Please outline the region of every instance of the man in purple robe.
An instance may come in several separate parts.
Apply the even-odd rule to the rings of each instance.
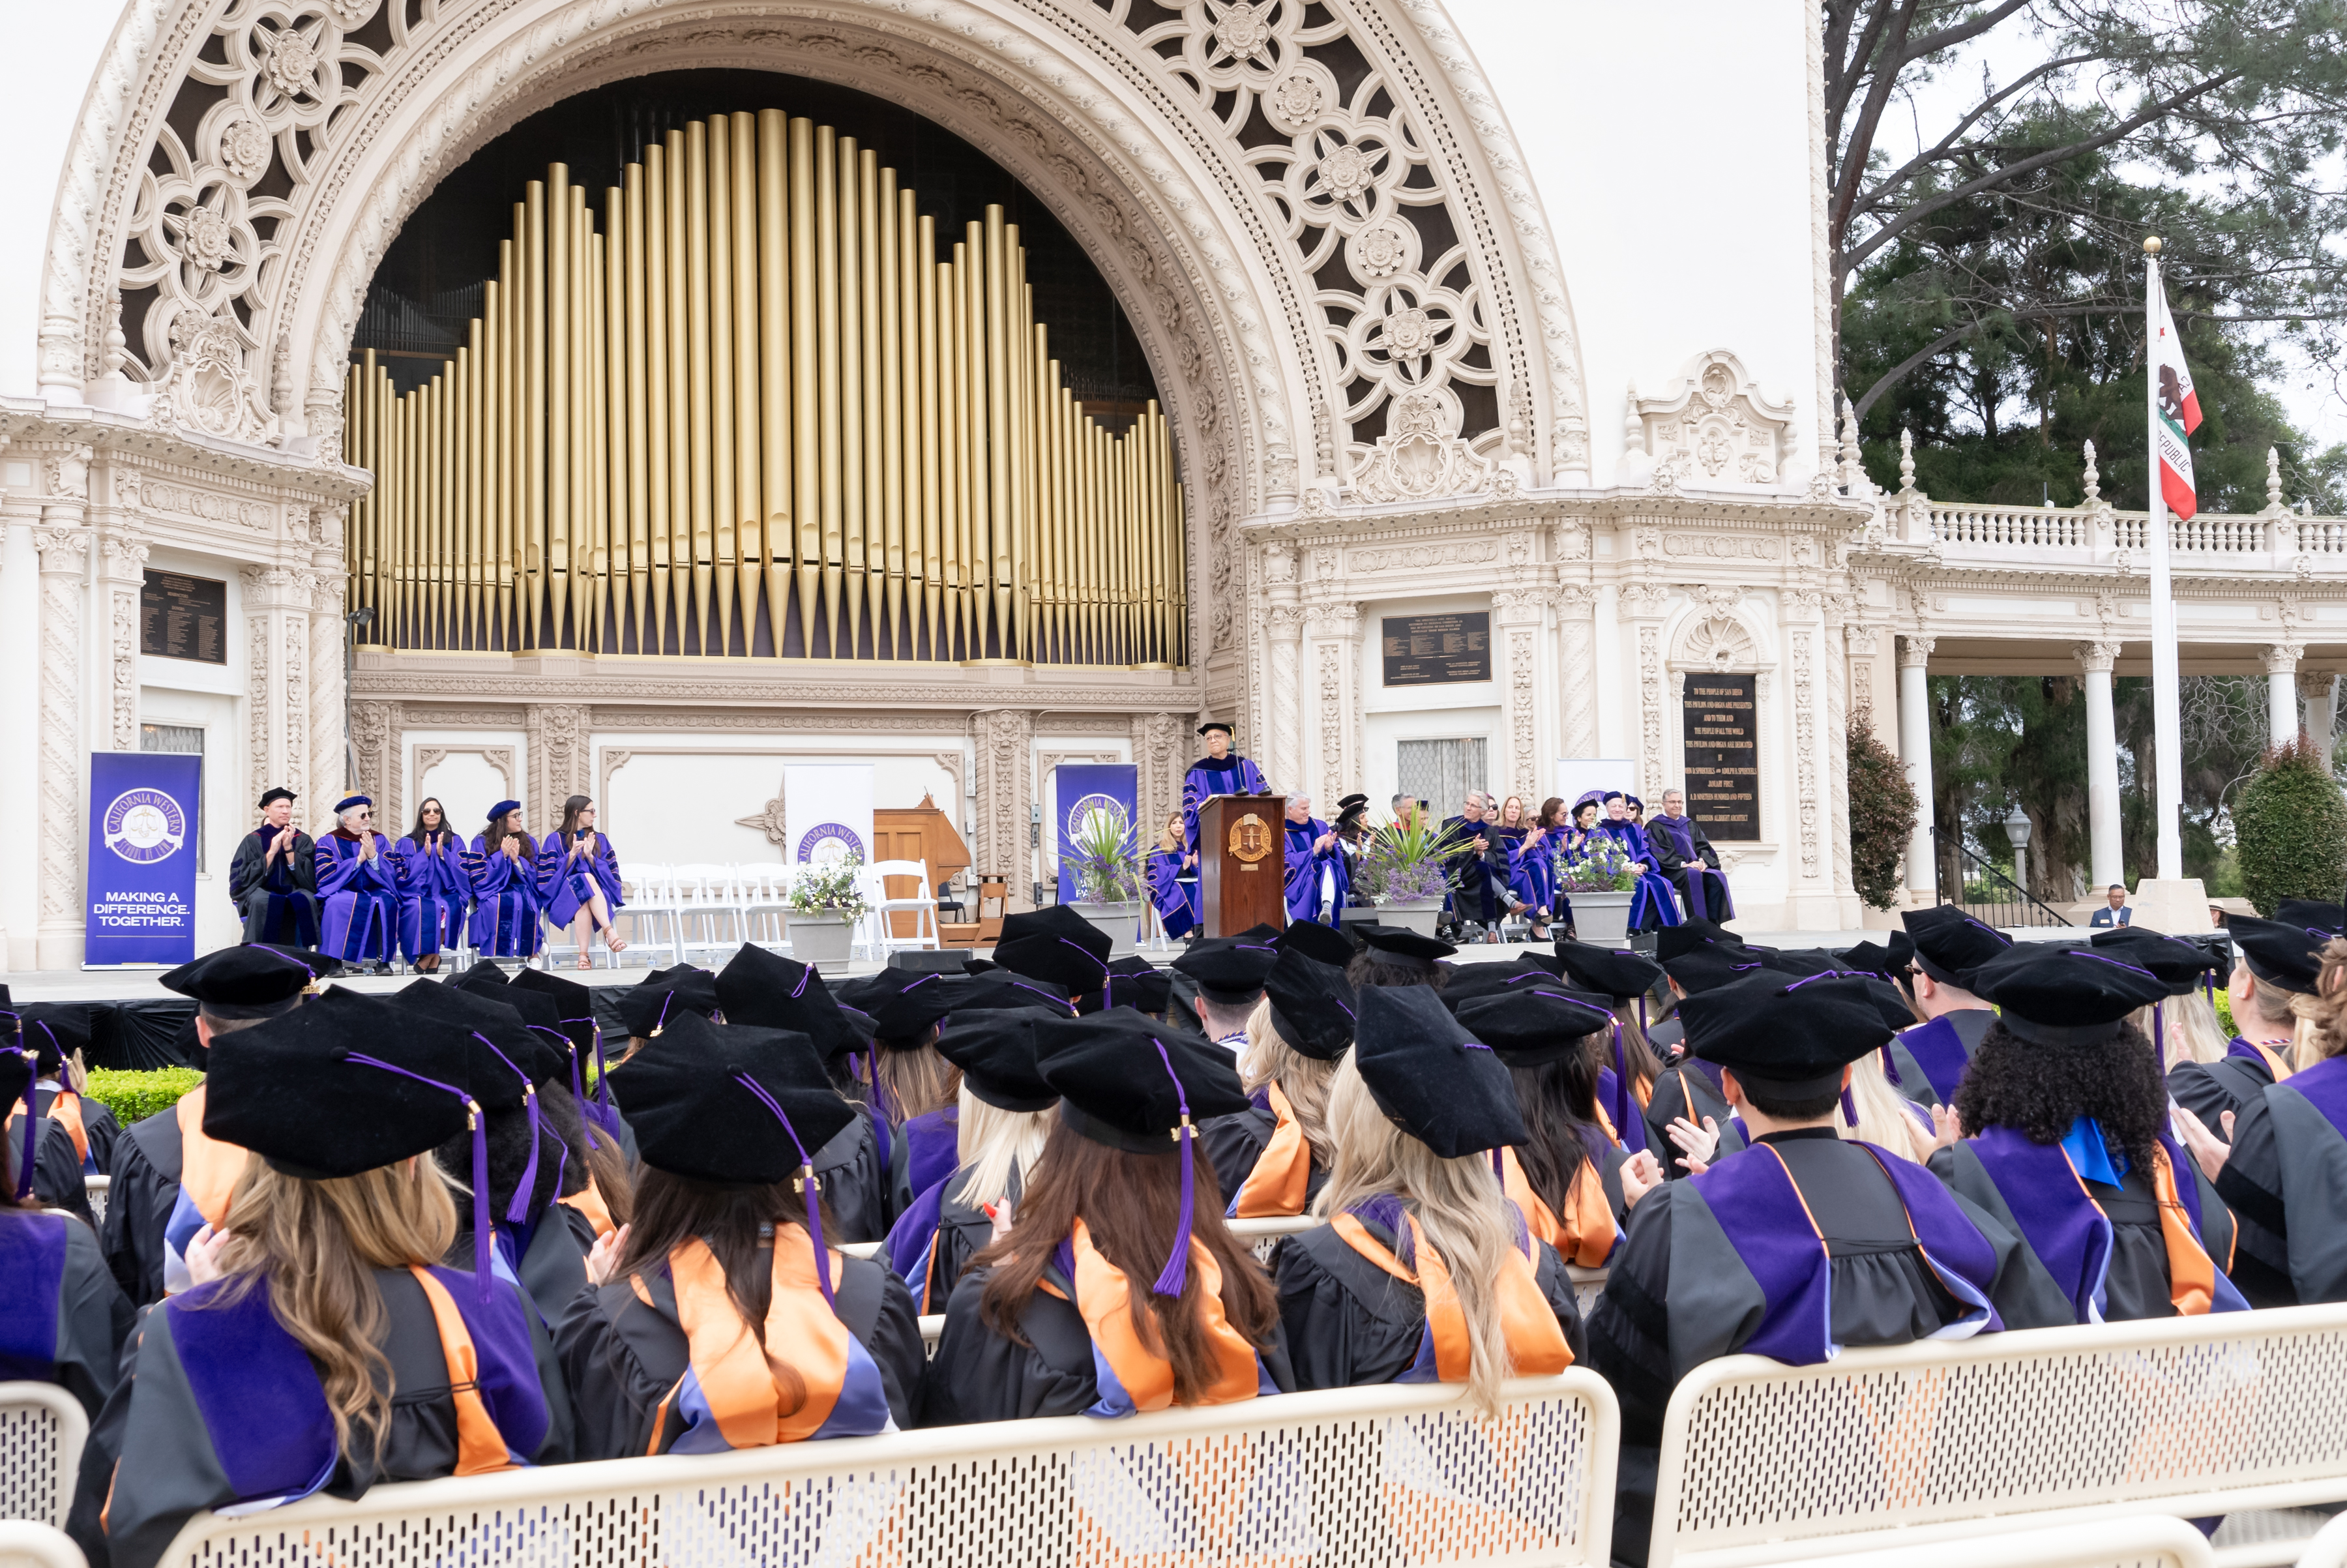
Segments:
[[[1231,751],[1232,732],[1230,725],[1220,721],[1210,721],[1199,726],[1197,732],[1205,741],[1208,753],[1185,774],[1182,806],[1184,820],[1185,869],[1195,866],[1199,851],[1198,812],[1205,799],[1215,794],[1258,794],[1270,793],[1261,770],[1250,759]]]
[[[1850,1064],[1891,1038],[1862,979],[1827,974],[1798,979],[1763,968],[1681,1003],[1696,1054],[1719,1067],[1726,1095],[1754,1135],[1753,1145],[1694,1176],[1647,1194],[1632,1213],[1604,1291],[1588,1321],[1590,1362],[1620,1397],[1623,1430],[1613,1553],[1615,1562],[1645,1563],[1664,1416],[1675,1385],[1704,1360],[1748,1351],[1792,1365],[1819,1365],[1844,1346],[1896,1345],[1925,1338],[1958,1339],[2000,1327],[2000,1292],[2021,1255],[2014,1235],[1908,1159],[1837,1135],[1832,1112],[1850,1083]]]
[[[1699,823],[1686,812],[1683,792],[1669,788],[1662,795],[1662,815],[1643,824],[1645,835],[1657,871],[1671,881],[1684,897],[1688,918],[1723,923],[1734,917],[1735,909],[1727,877],[1720,868],[1718,856]]]
[[[1310,796],[1299,794],[1289,796],[1284,825],[1286,907],[1290,920],[1337,924],[1349,890],[1349,869],[1339,835],[1328,823],[1312,816]]]

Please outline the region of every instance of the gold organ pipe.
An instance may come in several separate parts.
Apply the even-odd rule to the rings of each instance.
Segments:
[[[743,653],[754,652],[757,610],[764,580],[765,550],[763,524],[760,300],[758,269],[757,155],[756,118],[746,111],[730,115],[731,216],[734,392],[734,433],[733,519]]]
[[[343,455],[378,479],[351,510],[351,604],[376,610],[374,639],[403,647],[890,659],[1169,666],[1186,658],[1185,505],[1163,409],[1152,400],[1117,435],[1075,395],[1041,322],[1020,229],[992,205],[938,256],[938,225],[876,153],[827,128],[771,110],[715,115],[665,134],[602,193],[600,219],[560,163],[526,187],[477,319],[440,370],[403,396],[375,353],[364,353],[346,375]]]

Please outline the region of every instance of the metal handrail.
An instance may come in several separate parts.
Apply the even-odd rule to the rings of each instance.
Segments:
[[[1944,835],[1934,822],[1930,828],[1936,850],[1953,849],[1957,872],[1956,897],[1942,899],[1957,905],[1992,927],[2015,927],[2026,925],[2069,926],[2072,922],[2028,893],[1995,866],[1965,845],[1960,835]],[[1975,882],[1982,884],[1993,897],[1977,899],[1964,896]]]

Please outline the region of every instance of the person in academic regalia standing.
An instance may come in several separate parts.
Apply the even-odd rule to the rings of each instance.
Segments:
[[[0,1166],[0,1278],[11,1281],[10,1311],[0,1315],[0,1378],[55,1383],[74,1395],[95,1419],[116,1382],[120,1346],[131,1325],[134,1311],[108,1272],[97,1237],[88,1226],[42,1204],[33,1194],[28,1172],[18,1174],[25,1154],[22,1138],[13,1138]],[[0,1046],[0,1105],[20,1106],[32,1098],[34,1067],[30,1052],[15,1046]]]
[[[1719,868],[1718,856],[1700,824],[1685,811],[1685,795],[1679,789],[1667,789],[1662,795],[1662,815],[1643,823],[1642,829],[1658,871],[1678,889],[1689,917],[1722,923],[1734,917],[1735,908],[1726,876]]]
[[[1618,843],[1629,861],[1635,879],[1630,918],[1631,929],[1643,931],[1680,925],[1681,916],[1673,885],[1656,867],[1655,856],[1640,825],[1630,817],[1623,792],[1610,790],[1602,797],[1604,815],[1596,821],[1595,829]]]
[[[1147,857],[1146,867],[1151,901],[1157,911],[1166,938],[1179,941],[1198,924],[1198,884],[1196,871],[1186,848],[1184,814],[1176,813],[1167,818],[1155,849]]]
[[[812,1040],[796,1031],[711,1023],[689,1012],[645,1044],[619,1082],[622,1107],[641,1144],[635,1217],[626,1231],[600,1240],[588,1264],[592,1284],[572,1303],[559,1329],[563,1362],[576,1393],[581,1458],[708,1453],[887,1432],[908,1425],[923,1370],[923,1344],[908,1292],[884,1263],[846,1255],[823,1219],[822,1188],[812,1152],[849,1131],[857,1112],[834,1091]]]
[[[371,799],[353,794],[337,803],[337,827],[317,844],[313,857],[322,907],[322,949],[345,964],[369,963],[386,968],[397,944],[401,893],[398,866],[391,856],[389,839],[373,829]]]
[[[570,928],[576,940],[578,969],[590,969],[589,931],[600,931],[607,947],[615,954],[628,947],[617,932],[612,914],[623,905],[622,887],[615,856],[608,838],[595,829],[597,809],[589,796],[568,796],[559,830],[540,845],[536,871],[538,895],[546,920],[558,930]]]
[[[471,881],[463,865],[464,842],[447,822],[440,801],[428,797],[420,804],[415,828],[392,848],[400,884],[399,948],[417,973],[436,972],[441,952],[462,945],[466,916],[472,903]]]
[[[2325,940],[2304,1012],[2310,1025],[2304,1050],[2309,1059],[2284,1081],[2263,1084],[2238,1110],[2223,1109],[2212,1127],[2188,1109],[2178,1111],[2176,1121],[2197,1163],[2241,1222],[2244,1251],[2236,1259],[2236,1276],[2258,1307],[2347,1302],[2347,940],[2333,937]],[[2245,1249],[2259,1235],[2268,1238],[2271,1255],[2253,1257]],[[2228,930],[2242,925],[2244,917],[2232,917]]]
[[[1249,1252],[1225,1227],[1217,1173],[1196,1148],[1196,1122],[1245,1110],[1248,1102],[1225,1051],[1118,1007],[1086,1018],[1033,1023],[1040,1076],[1062,1097],[1058,1116],[1007,1231],[979,1254],[953,1295],[926,1389],[923,1426],[1086,1413],[1107,1419],[1170,1408],[1232,1404],[1294,1388],[1273,1288]],[[1136,1329],[1132,1304],[1139,1299],[1154,1319],[1151,1335]]]
[[[1501,1151],[1526,1141],[1508,1069],[1451,1018],[1431,989],[1377,987],[1363,994],[1353,1052],[1336,1072],[1329,1095],[1336,1162],[1314,1211],[1327,1223],[1287,1239],[1276,1259],[1280,1311],[1299,1387],[1307,1389],[1426,1382],[1464,1384],[1470,1407],[1494,1414],[1507,1376],[1554,1376],[1573,1364],[1583,1343],[1572,1282],[1551,1246],[1534,1236],[1491,1174]]]
[[[110,1270],[133,1307],[143,1307],[191,1286],[184,1254],[190,1239],[206,1225],[223,1224],[233,1188],[246,1163],[246,1149],[220,1142],[205,1132],[204,1118],[213,1085],[209,1079],[195,1085],[171,1107],[134,1123],[118,1142],[100,1241]],[[196,1040],[207,1061],[214,1041],[291,1011],[303,1001],[320,977],[341,967],[322,955],[301,955],[263,944],[217,950],[159,977],[164,988],[197,1000]]]
[[[313,841],[291,822],[296,794],[279,785],[264,792],[260,804],[263,824],[240,841],[231,865],[229,887],[242,921],[244,941],[292,943],[306,948],[317,947],[320,926]]]
[[[1902,922],[1912,945],[1912,961],[1906,975],[1898,979],[1915,1010],[1930,1021],[1899,1032],[1888,1056],[1902,1094],[1926,1106],[1952,1102],[1966,1063],[1995,1020],[1989,1004],[1970,989],[1974,971],[2012,948],[2012,941],[1951,904],[1904,912]]]
[[[538,954],[541,938],[539,895],[537,881],[538,847],[522,827],[520,802],[505,799],[490,809],[485,832],[475,837],[465,863],[476,901],[472,944],[482,957],[528,958]]]
[[[1243,1089],[1250,1098],[1249,1109],[1199,1124],[1203,1146],[1229,1193],[1227,1217],[1254,1218],[1301,1215],[1326,1181],[1334,1150],[1327,1117],[1329,1084],[1353,1038],[1358,999],[1341,969],[1309,957],[1301,946],[1283,947],[1263,982],[1263,999],[1252,1011],[1238,1058]]]
[[[1997,1308],[2020,1245],[1997,1222],[1950,1192],[1922,1165],[1837,1135],[1831,1118],[1852,1062],[1891,1037],[1861,980],[1825,975],[1799,979],[1763,970],[1683,1002],[1695,1050],[1721,1069],[1726,1092],[1757,1141],[1699,1175],[1666,1184],[1638,1204],[1588,1325],[1589,1364],[1614,1388],[1623,1427],[1613,1551],[1616,1562],[1646,1562],[1663,1419],[1674,1387],[1692,1368],[1718,1357],[1750,1351],[1796,1367],[1822,1364],[1840,1348],[1962,1338],[2002,1326]]]
[[[1311,796],[1300,794],[1288,797],[1285,824],[1286,903],[1289,920],[1338,925],[1350,890],[1350,869],[1337,832],[1327,822],[1311,815]]]
[[[1184,827],[1184,867],[1195,867],[1199,854],[1199,809],[1206,798],[1218,794],[1258,794],[1270,793],[1263,774],[1253,760],[1231,752],[1232,727],[1221,721],[1210,721],[1199,726],[1196,733],[1205,740],[1207,754],[1194,763],[1185,774],[1182,807]]]
[[[313,1495],[358,1498],[376,1483],[473,1475],[570,1459],[570,1404],[550,1342],[511,1283],[441,1264],[456,1225],[456,1203],[428,1150],[468,1132],[466,1031],[428,1026],[392,1001],[337,989],[291,1012],[218,1039],[211,1049],[206,1133],[251,1152],[220,1227],[207,1226],[189,1243],[193,1287],[145,1316],[124,1376],[90,1434],[72,1516],[73,1533],[117,1568],[149,1568],[195,1512]],[[473,1205],[487,1204],[484,1144],[474,1137]]]

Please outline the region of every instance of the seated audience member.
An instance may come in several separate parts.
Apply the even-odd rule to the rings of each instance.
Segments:
[[[1174,963],[1174,969],[1194,981],[1197,991],[1192,1002],[1205,1037],[1235,1055],[1246,1046],[1250,1019],[1263,995],[1265,981],[1278,954],[1268,939],[1257,940],[1254,932],[1232,938],[1198,939]]]
[[[2225,1111],[2241,1112],[2269,1086],[2291,1077],[2300,1027],[2297,1001],[2314,993],[2327,936],[2304,924],[2236,915],[2227,926],[2238,957],[2227,982],[2228,1003],[2237,1030],[2224,1058],[2212,1063],[2181,1063],[2168,1073],[2168,1093],[2212,1131],[2219,1131]]]
[[[467,1032],[430,1025],[391,1001],[337,989],[294,1010],[212,1041],[203,1131],[217,1143],[250,1151],[220,1226],[206,1225],[187,1245],[191,1286],[144,1317],[123,1377],[90,1436],[74,1512],[75,1532],[119,1568],[149,1568],[193,1512],[312,1495],[356,1498],[378,1482],[477,1474],[570,1458],[570,1404],[549,1343],[514,1285],[441,1264],[457,1227],[455,1204],[430,1149],[468,1132]]]
[[[1973,972],[2013,946],[2007,938],[1950,904],[1906,912],[1901,917],[1913,948],[1913,960],[1906,976],[1892,978],[1905,989],[1915,1012],[1928,1021],[1900,1032],[1890,1050],[1903,1094],[1925,1105],[1952,1103],[1965,1064],[1995,1018],[1988,1004],[1970,989]]]
[[[575,1393],[582,1458],[711,1452],[894,1430],[908,1422],[922,1370],[922,1343],[908,1295],[884,1263],[845,1255],[829,1239],[813,1153],[857,1120],[805,1034],[735,1024],[716,1025],[689,1012],[648,1041],[614,1087],[639,1136],[642,1162],[630,1227],[598,1241],[589,1262],[589,1286],[571,1304],[558,1330],[562,1359]]]
[[[1346,965],[1346,979],[1357,990],[1369,987],[1425,985],[1440,991],[1457,971],[1443,960],[1459,951],[1453,945],[1404,927],[1374,924],[1357,924],[1349,929],[1363,944]]]
[[[0,1320],[0,1378],[53,1383],[67,1390],[94,1419],[116,1384],[120,1346],[132,1325],[132,1308],[107,1268],[96,1235],[72,1215],[46,1208],[34,1196],[21,1137],[8,1139],[0,1163],[0,1296],[11,1308]],[[35,1069],[31,1053],[14,1045],[0,1047],[0,1105],[19,1105],[31,1097]]]
[[[1250,1105],[1245,1111],[1201,1122],[1199,1134],[1219,1178],[1231,1189],[1227,1217],[1251,1218],[1301,1215],[1326,1180],[1333,1151],[1327,1124],[1327,1086],[1352,1040],[1357,999],[1342,972],[1292,948],[1280,953],[1265,980],[1264,997],[1251,1014],[1238,1064]]]
[[[95,1226],[87,1194],[83,1156],[66,1121],[46,1112],[56,1102],[42,1100],[36,1087],[29,1087],[26,1094],[0,1101],[0,1140],[15,1150],[11,1191],[21,1182],[24,1198],[42,1207],[64,1212]],[[0,983],[0,1050],[23,1050],[27,1067],[37,1073],[37,1051],[19,1030],[19,1014],[11,1009],[7,986]]]
[[[1434,1381],[1466,1384],[1471,1403],[1492,1413],[1503,1378],[1556,1374],[1573,1363],[1582,1331],[1571,1281],[1551,1246],[1529,1235],[1522,1216],[1491,1177],[1497,1153],[1526,1140],[1508,1069],[1424,988],[1374,988],[1363,994],[1353,1054],[1339,1065],[1329,1092],[1336,1161],[1314,1212],[1327,1223],[1287,1239],[1278,1256],[1279,1306],[1300,1389]]]
[[[1032,1026],[1041,1079],[1061,1097],[1059,1113],[1007,1232],[979,1254],[954,1292],[928,1378],[925,1425],[1084,1413],[1111,1418],[1176,1406],[1222,1405],[1293,1388],[1272,1282],[1225,1225],[1216,1173],[1196,1149],[1195,1123],[1248,1104],[1226,1050],[1116,1008],[1082,1020],[1038,1020]]]
[[[58,1122],[68,1131],[83,1175],[108,1175],[112,1173],[114,1148],[121,1132],[116,1118],[105,1103],[87,1098],[83,1055],[90,1041],[92,1023],[88,1003],[25,1003],[18,1012],[17,1024],[23,1046],[34,1053],[37,1076],[36,1098],[40,1115]]]

